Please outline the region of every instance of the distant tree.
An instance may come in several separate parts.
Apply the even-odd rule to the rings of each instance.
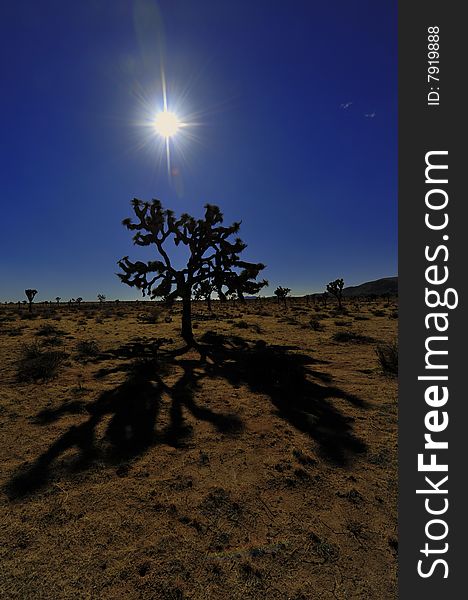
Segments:
[[[82,297],[78,297],[77,299],[76,297],[76,302],[78,305],[79,307],[80,305],[83,300],[83,298]]]
[[[100,303],[103,303],[106,299],[106,295],[102,294],[98,294],[97,297]]]
[[[34,289],[26,289],[25,292],[25,294],[28,300],[29,304],[29,312],[33,311],[32,310],[32,303],[35,296],[37,295],[38,291]]]
[[[286,308],[286,299],[291,290],[290,288],[282,287],[283,286],[278,286],[274,292],[274,293],[277,297],[278,304],[279,304],[281,300],[282,300]]]
[[[55,299],[58,306],[60,303],[61,297],[57,297]]]
[[[230,291],[226,292],[226,298],[228,301],[232,301],[234,304],[235,306],[236,301],[238,298],[236,291]]]
[[[342,293],[344,285],[344,279],[337,279],[327,284],[326,288],[327,292],[334,296],[337,299],[340,311],[342,308]]]
[[[202,299],[206,300],[207,306],[209,311],[212,311],[211,299],[211,295],[214,291],[214,287],[213,283],[209,280],[204,280],[199,283],[194,289],[194,299],[197,300],[202,300]]]
[[[177,219],[171,210],[163,209],[160,201],[144,202],[134,198],[132,204],[137,220],[135,224],[128,217],[122,224],[135,233],[132,241],[139,246],[147,246],[154,245],[161,260],[131,262],[127,256],[117,262],[124,273],[117,273],[122,282],[142,290],[143,295],[148,295],[153,298],[161,297],[171,304],[177,297],[182,299],[182,337],[189,346],[194,346],[191,313],[191,301],[194,288],[207,281],[212,285],[221,300],[225,300],[227,293],[236,292],[242,301],[245,294],[255,294],[267,284],[266,280],[256,281],[257,276],[266,267],[262,264],[242,261],[238,255],[247,247],[239,238],[229,241],[239,230],[241,224],[236,222],[229,226],[223,226],[223,215],[217,206],[206,204],[204,218],[198,219],[184,213]],[[189,256],[185,267],[177,269],[172,262],[165,246],[171,237],[176,246],[185,245],[189,251]]]

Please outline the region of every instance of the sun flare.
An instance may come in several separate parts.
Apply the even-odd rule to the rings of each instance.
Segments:
[[[163,111],[158,113],[155,119],[154,124],[155,129],[157,133],[161,136],[165,138],[169,138],[175,135],[179,129],[181,125],[177,117],[174,113],[167,111]]]

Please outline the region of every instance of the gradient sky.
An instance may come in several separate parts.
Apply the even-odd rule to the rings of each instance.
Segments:
[[[227,222],[242,219],[241,238],[248,244],[245,259],[264,262],[270,287],[262,293],[271,295],[277,284],[292,288],[294,294],[322,291],[328,281],[343,276],[346,286],[397,274],[397,32],[396,1],[235,0],[142,0],[24,1],[0,3],[1,120],[2,126],[1,149],[0,300],[24,299],[24,288],[38,288],[37,301],[81,296],[95,301],[97,292],[121,299],[141,297],[140,293],[120,283],[115,274],[119,257],[140,257],[120,220],[131,215],[130,200],[158,198],[169,208],[201,217],[204,203],[219,204]],[[176,175],[169,178],[159,143],[146,123],[161,104],[161,59],[167,79],[169,105],[194,125],[184,130],[195,139],[175,139],[170,156]]]

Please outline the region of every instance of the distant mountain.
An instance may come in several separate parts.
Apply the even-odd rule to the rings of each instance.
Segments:
[[[343,290],[343,295],[348,297],[376,295],[398,295],[398,277],[388,277],[368,282],[355,286],[345,287]]]

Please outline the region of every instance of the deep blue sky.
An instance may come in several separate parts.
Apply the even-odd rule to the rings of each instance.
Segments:
[[[99,291],[111,298],[141,297],[116,279],[116,261],[124,255],[138,256],[120,220],[131,215],[129,200],[159,198],[167,207],[201,216],[204,203],[219,204],[228,222],[242,218],[241,236],[248,245],[244,258],[267,263],[268,295],[278,284],[290,287],[295,294],[322,290],[328,281],[343,276],[347,285],[397,274],[397,49],[396,1],[387,0],[283,1],[265,0],[160,0],[158,20],[155,2],[133,2],[129,0],[35,1],[1,2],[0,14],[1,114],[1,143],[0,300],[23,299],[25,287],[38,288],[37,301],[58,297],[94,299]],[[151,129],[140,124],[162,102],[159,63],[162,48],[170,102],[193,126],[184,130],[198,138],[172,149],[172,163],[180,175],[170,180],[155,139],[146,145]]]

